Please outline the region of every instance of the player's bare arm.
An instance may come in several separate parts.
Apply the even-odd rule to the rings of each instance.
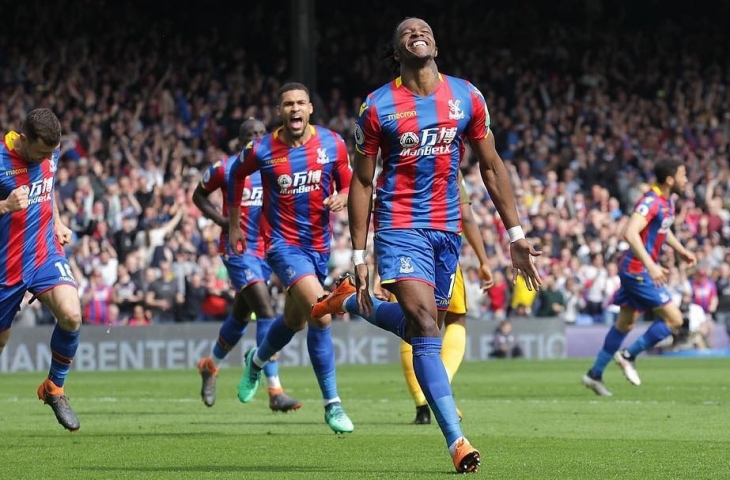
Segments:
[[[22,210],[28,207],[29,201],[29,190],[27,186],[20,186],[12,191],[5,200],[0,200],[0,215],[11,213]]]
[[[241,254],[245,251],[245,246],[246,246],[244,234],[240,226],[240,205],[232,206],[229,206],[228,233],[229,243],[234,252]]]
[[[484,247],[484,243],[478,226],[475,220],[469,203],[461,203],[462,225],[462,229],[467,241],[474,251],[480,263],[479,271],[479,275],[482,281],[482,288],[485,290],[491,288],[494,283],[491,269],[488,262],[488,258]]]
[[[73,231],[64,224],[59,211],[58,206],[56,202],[53,203],[54,219],[54,233],[59,242],[61,246],[65,246],[71,242]]]
[[[354,161],[354,169],[349,191],[348,212],[350,232],[353,252],[353,263],[355,263],[355,275],[358,303],[363,312],[369,315],[372,311],[372,301],[369,294],[369,287],[368,278],[369,274],[367,265],[362,258],[355,258],[358,254],[363,256],[366,249],[367,237],[371,211],[371,203],[373,192],[373,178],[375,173],[376,157],[366,156],[356,151]]]
[[[647,250],[641,237],[641,233],[649,223],[644,216],[635,213],[631,215],[629,221],[623,234],[623,238],[628,244],[634,254],[642,263],[646,268],[653,281],[658,285],[662,285],[666,283],[667,279],[668,269],[656,264]]]
[[[469,141],[472,148],[479,161],[481,176],[493,202],[507,230],[520,226],[518,213],[508,171],[496,150],[493,136],[490,130],[484,139],[477,141]],[[542,252],[535,250],[531,243],[523,237],[510,242],[510,248],[512,263],[516,273],[513,277],[515,283],[517,273],[521,273],[524,277],[528,289],[538,289],[542,282],[541,278],[532,258],[541,255]]]
[[[682,260],[686,263],[689,268],[694,267],[697,263],[697,259],[695,254],[685,248],[671,230],[667,234],[665,238],[665,243],[673,249]]]
[[[192,198],[194,204],[203,214],[207,218],[211,220],[225,230],[228,230],[228,219],[224,217],[219,213],[219,209],[210,201],[210,192],[206,191],[199,183],[194,191]]]

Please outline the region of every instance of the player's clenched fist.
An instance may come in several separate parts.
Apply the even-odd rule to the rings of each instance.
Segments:
[[[29,188],[26,186],[20,186],[12,191],[8,196],[5,202],[5,207],[8,212],[14,212],[26,209],[29,204]]]

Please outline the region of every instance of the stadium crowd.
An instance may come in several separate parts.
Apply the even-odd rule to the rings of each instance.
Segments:
[[[727,32],[697,14],[639,26],[631,23],[638,13],[625,6],[610,17],[599,7],[577,15],[571,7],[585,2],[557,1],[550,12],[516,3],[497,14],[481,2],[466,1],[441,6],[439,15],[420,14],[433,24],[444,53],[438,60],[441,71],[469,79],[485,93],[498,149],[510,170],[526,234],[545,252],[538,261],[545,283],[541,292],[529,292],[522,281],[511,286],[506,234],[468,150],[462,165],[474,212],[481,227],[497,284],[483,296],[480,291],[475,257],[465,241],[462,259],[468,285],[469,315],[475,319],[503,319],[509,316],[560,316],[569,323],[610,323],[617,310],[609,302],[618,285],[616,261],[627,246],[619,234],[636,200],[650,185],[653,160],[671,155],[685,160],[691,185],[677,204],[676,235],[699,256],[699,267],[686,272],[667,251],[664,264],[670,267],[671,287],[677,302],[700,304],[709,320],[700,327],[706,337],[714,321],[730,326],[730,165],[730,63]],[[237,152],[237,128],[248,116],[260,119],[271,129],[275,127],[276,89],[290,77],[287,13],[271,14],[264,1],[220,19],[208,12],[184,20],[169,1],[158,2],[143,16],[132,1],[121,5],[101,0],[87,0],[77,15],[64,15],[64,1],[48,4],[35,0],[36,7],[18,10],[10,26],[35,26],[30,33],[6,31],[0,39],[0,130],[19,130],[24,114],[33,107],[49,107],[60,117],[64,133],[56,189],[60,213],[76,235],[67,252],[80,288],[86,324],[141,324],[224,319],[232,298],[225,269],[218,255],[219,227],[202,217],[190,198],[201,174],[212,161]],[[354,13],[347,5],[332,11],[321,1],[317,45],[317,76],[314,120],[342,134],[352,149],[352,127],[364,94],[391,76],[379,56],[379,46],[393,34],[380,25],[392,25],[404,14],[392,7]],[[346,214],[336,215],[330,281],[351,268]],[[29,325],[53,321],[50,315],[36,302],[24,305],[16,322]],[[456,11],[470,8],[481,22],[466,22]],[[275,278],[271,286],[279,305],[284,298]]]

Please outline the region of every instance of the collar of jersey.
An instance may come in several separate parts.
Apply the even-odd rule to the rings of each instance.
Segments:
[[[276,139],[278,139],[280,133],[283,129],[283,125],[282,127],[279,127],[274,131],[273,136]],[[309,127],[310,131],[312,135],[316,135],[316,130],[314,126],[310,124]]]
[[[10,131],[5,135],[4,140],[8,150],[14,150],[15,148],[15,142],[20,136],[21,135],[14,131]]]
[[[402,78],[403,77],[399,76],[395,79],[395,82],[396,88],[402,86]],[[438,76],[439,82],[443,82],[443,78],[440,72],[438,72]]]

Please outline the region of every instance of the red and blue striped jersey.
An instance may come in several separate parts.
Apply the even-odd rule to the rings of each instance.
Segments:
[[[323,201],[336,192],[344,193],[348,191],[352,174],[349,164],[347,148],[340,135],[326,128],[310,125],[312,137],[302,146],[290,147],[279,138],[281,128],[257,141],[248,144],[229,169],[229,200],[240,196],[244,186],[244,180],[255,171],[260,171],[263,188],[263,211],[269,227],[265,240],[267,247],[273,243],[279,242],[324,253],[329,252],[332,234],[328,209],[323,206]]]
[[[460,196],[457,175],[466,140],[482,140],[489,135],[490,118],[484,97],[478,89],[465,80],[439,74],[439,82],[434,92],[427,96],[416,95],[403,85],[400,77],[371,93],[361,107],[355,129],[356,151],[368,157],[376,157],[379,149],[382,157],[383,169],[377,180],[373,219],[376,231],[386,229],[417,228],[433,229],[457,233],[461,232]]]
[[[245,179],[240,204],[240,224],[245,236],[247,253],[251,254],[259,258],[265,258],[265,249],[262,237],[266,228],[266,223],[262,216],[263,193],[260,174],[256,172]],[[201,188],[210,193],[220,189],[223,196],[222,216],[227,217],[229,208],[227,180],[229,169],[238,155],[233,155],[210,166],[204,173],[201,180]],[[227,233],[222,231],[220,239],[220,252],[230,255],[235,254],[230,247]]]
[[[12,191],[21,186],[27,186],[29,190],[29,204],[26,209],[8,214],[0,215],[0,286],[11,286],[23,282],[29,282],[34,274],[52,254],[63,254],[62,249],[54,234],[53,228],[54,214],[54,179],[60,151],[56,149],[50,158],[38,163],[30,163],[25,161],[14,147],[20,134],[9,132],[0,143],[0,198],[6,199]]]
[[[642,196],[634,207],[633,214],[643,216],[648,223],[640,233],[642,241],[654,262],[658,262],[667,234],[674,222],[675,214],[674,201],[661,195],[661,191],[655,186]],[[634,254],[630,248],[624,254],[619,264],[619,270],[624,273],[635,274],[647,273],[645,266]]]

